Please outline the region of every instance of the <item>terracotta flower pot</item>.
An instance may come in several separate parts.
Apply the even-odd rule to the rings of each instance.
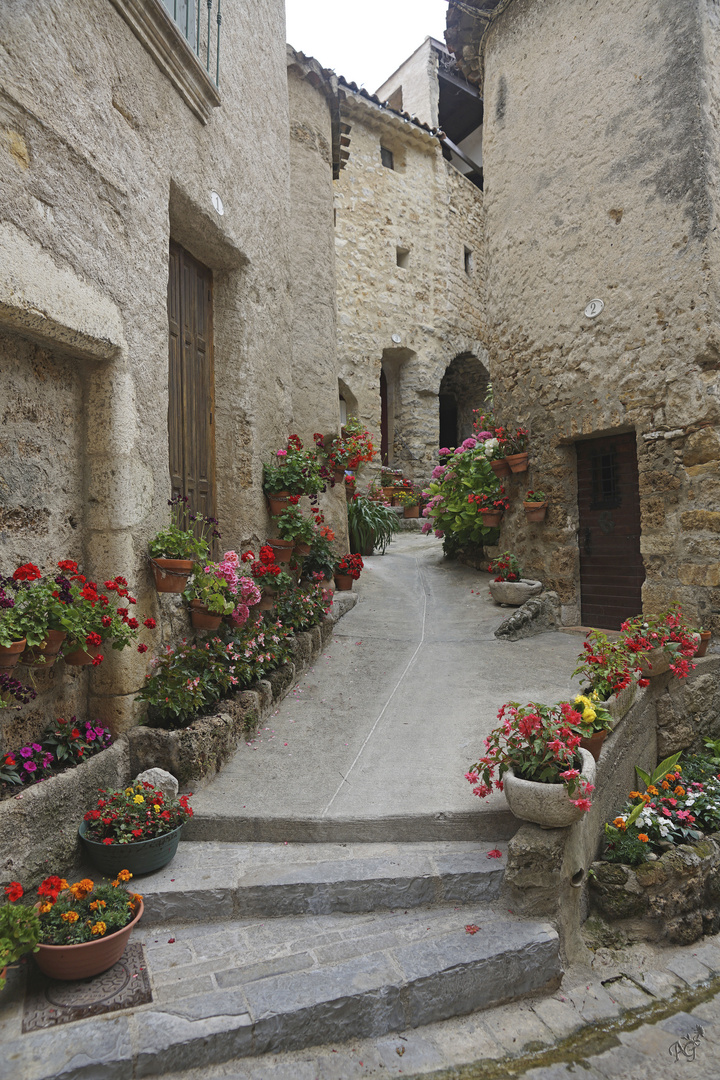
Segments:
[[[296,541],[294,545],[294,550],[295,554],[301,557],[305,557],[309,555],[311,550],[311,545],[304,542],[298,542]]]
[[[344,481],[345,477],[345,468],[337,468],[333,470],[333,477],[336,484]]]
[[[481,508],[480,512],[483,518],[483,525],[490,528],[499,527],[501,523],[503,515],[503,511],[487,510]]]
[[[214,630],[218,629],[222,620],[222,615],[211,613],[203,603],[198,599],[194,599],[190,602],[191,612],[191,621],[192,625],[195,629]]]
[[[505,478],[511,475],[511,470],[506,458],[491,460],[490,464],[493,471],[497,478]]]
[[[182,593],[185,588],[193,566],[192,560],[169,559],[159,558],[152,560],[153,571],[155,579],[156,590],[161,593]]]
[[[527,522],[540,522],[545,519],[548,503],[544,502],[540,503],[523,501]]]
[[[529,781],[515,775],[511,768],[504,776],[504,790],[511,812],[520,819],[536,823],[545,828],[559,828],[569,826],[582,817],[584,812],[575,806],[569,797],[563,784],[545,783]],[[595,760],[587,750],[579,748],[578,752],[582,760],[581,775],[584,780],[592,784],[595,780]]]
[[[109,969],[119,960],[123,953],[133,929],[142,917],[144,907],[141,899],[135,918],[122,929],[91,941],[74,945],[52,945],[40,944],[38,952],[34,956],[39,968],[45,975],[59,980],[76,981],[89,978]]]
[[[26,646],[26,639],[13,642],[8,646],[0,646],[0,669],[6,669],[14,667],[18,662]]]
[[[103,645],[87,645],[76,648],[64,656],[65,663],[72,666],[80,666],[92,664],[94,658],[99,655]]]
[[[325,590],[331,593],[335,593],[335,581],[331,578],[325,578],[318,584]]]
[[[65,631],[48,630],[45,642],[39,646],[26,648],[22,656],[22,663],[28,666],[45,667],[51,667],[57,658],[60,649],[67,635]]]
[[[393,487],[382,487],[381,489],[384,500],[390,502],[392,498],[393,494]]]
[[[419,505],[415,504],[417,505],[411,506],[405,506],[403,516],[407,519],[414,519],[419,518]]]
[[[712,631],[702,631],[700,634],[700,641],[696,650],[695,655],[697,657],[701,657],[706,655],[707,651],[712,635]]]
[[[529,454],[525,452],[519,454],[507,455],[505,459],[512,473],[520,473],[528,470]]]
[[[292,557],[294,542],[293,540],[286,540],[277,538],[273,538],[265,542],[273,549],[276,563],[289,563]]]
[[[351,591],[354,579],[348,574],[335,573],[334,579],[337,591]]]
[[[608,734],[608,730],[602,730],[589,737],[585,737],[581,738],[580,746],[591,754],[596,763],[600,756],[602,746]]]
[[[288,491],[285,491],[267,495],[269,510],[271,516],[278,516],[282,514],[287,507],[290,494]]]

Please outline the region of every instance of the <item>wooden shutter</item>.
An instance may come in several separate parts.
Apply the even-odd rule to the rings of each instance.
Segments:
[[[169,265],[168,300],[169,340],[169,401],[168,408],[169,460],[172,495],[188,495],[192,512],[215,517],[214,376],[212,334],[212,272],[196,260],[180,245],[171,241]]]

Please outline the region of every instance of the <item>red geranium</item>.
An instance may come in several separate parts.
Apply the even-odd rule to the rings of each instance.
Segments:
[[[23,895],[23,890],[22,885],[18,882],[11,882],[4,890],[10,903],[13,903],[20,899]]]
[[[26,563],[17,568],[12,575],[15,581],[33,581],[39,579],[42,575],[38,567],[31,563]]]

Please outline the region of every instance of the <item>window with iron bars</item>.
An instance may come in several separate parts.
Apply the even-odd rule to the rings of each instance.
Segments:
[[[216,1],[216,10],[213,12],[214,0],[161,0],[162,4],[176,23],[186,40],[217,87],[219,84],[220,44],[222,15],[221,10],[221,0]]]

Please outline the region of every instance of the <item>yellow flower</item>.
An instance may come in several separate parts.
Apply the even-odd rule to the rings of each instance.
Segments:
[[[575,704],[582,704],[587,707],[591,707],[591,702],[586,696],[582,695],[578,695],[575,699]]]
[[[583,720],[588,723],[593,722],[596,718],[596,712],[588,705],[584,710],[582,714]]]
[[[598,691],[594,690],[590,696],[592,701],[595,702],[599,702],[600,700],[600,696]]]
[[[100,921],[91,926],[91,933],[94,935],[98,935],[103,936],[106,932],[107,928],[106,923]]]
[[[134,796],[134,800],[133,801],[137,804],[141,804],[145,801],[143,796],[139,794]]]
[[[153,807],[153,809],[157,812],[161,811],[160,810],[160,806],[157,804],[156,803]]]
[[[650,840],[647,834],[641,833],[642,834],[638,834],[638,838],[641,842],[646,843]]]
[[[77,912],[71,910],[66,912],[61,915],[62,920],[71,923],[75,923],[79,917]]]
[[[90,904],[90,910],[93,911],[106,907],[106,901],[102,900],[96,900]]]
[[[128,796],[132,796],[134,792],[134,788],[129,788],[125,790],[125,795]]]
[[[52,902],[48,901],[40,905],[39,911],[41,914],[45,914],[51,911],[53,906]]]
[[[118,879],[122,882],[126,882],[130,880],[133,876],[127,869],[122,869],[118,874]]]

